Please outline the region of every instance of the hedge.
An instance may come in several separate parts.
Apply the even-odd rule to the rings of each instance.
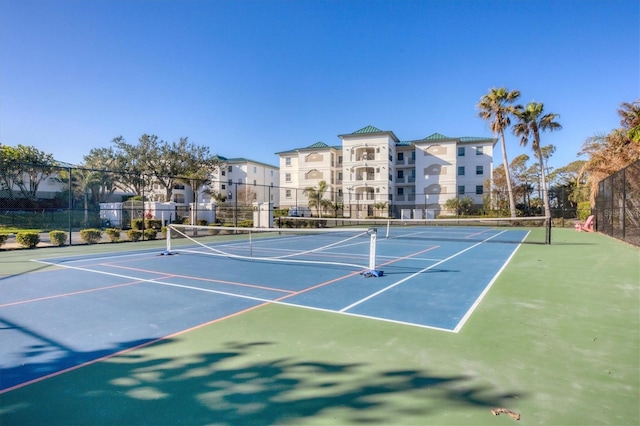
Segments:
[[[66,243],[68,236],[67,232],[57,230],[53,230],[49,232],[49,237],[52,244],[56,246],[62,246]]]
[[[94,244],[100,242],[102,235],[102,230],[94,228],[90,228],[88,229],[84,229],[80,230],[80,239],[85,242],[89,244]]]
[[[33,232],[18,232],[16,235],[16,241],[22,246],[26,248],[35,248],[38,244],[40,242],[40,238],[39,233]]]

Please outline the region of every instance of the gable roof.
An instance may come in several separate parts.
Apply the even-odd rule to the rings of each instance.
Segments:
[[[275,155],[288,154],[292,154],[301,151],[309,150],[328,149],[342,150],[342,145],[336,145],[332,146],[328,145],[324,142],[318,141],[306,147],[300,148],[296,148],[284,151],[276,152]]]
[[[369,125],[365,127],[352,133],[353,134],[359,134],[378,133],[383,133],[383,131],[379,129],[374,126]]]

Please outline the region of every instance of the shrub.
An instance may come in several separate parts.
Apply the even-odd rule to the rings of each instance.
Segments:
[[[198,219],[197,221],[197,225],[202,226],[206,226],[208,225],[208,221],[204,219]]]
[[[139,230],[141,231],[143,229],[144,221],[143,219],[132,219],[131,222],[131,228],[134,230]]]
[[[127,236],[130,241],[136,242],[140,240],[142,236],[142,231],[135,229],[131,229],[126,231]]]
[[[80,230],[80,240],[85,242],[88,244],[94,244],[100,242],[102,235],[102,230],[94,228],[90,228],[88,229],[84,229]]]
[[[589,201],[585,201],[587,202],[579,202],[577,208],[577,214],[579,220],[584,222],[588,217],[591,213],[591,205]]]
[[[56,246],[63,246],[66,242],[68,237],[67,233],[63,231],[53,230],[49,232],[49,237],[52,244]]]
[[[0,234],[0,247],[6,242],[8,238],[8,234]]]
[[[148,219],[146,220],[145,221],[145,227],[148,229],[153,229],[160,230],[162,227],[162,220],[158,219]]]
[[[116,228],[108,228],[104,230],[106,231],[105,232],[111,242],[118,242],[120,239],[121,230]]]
[[[16,241],[22,246],[28,248],[35,248],[40,241],[40,237],[38,233],[34,232],[18,232],[16,235]]]
[[[238,223],[238,227],[253,227],[253,220],[242,220]]]
[[[152,228],[148,228],[144,230],[144,235],[146,239],[151,240],[155,240],[157,237],[157,230]]]

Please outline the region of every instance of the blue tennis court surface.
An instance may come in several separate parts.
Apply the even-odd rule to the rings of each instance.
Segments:
[[[251,251],[258,259],[232,258],[212,255],[206,246],[185,246],[177,248],[173,256],[162,256],[160,250],[127,252],[78,257],[56,257],[41,262],[56,265],[58,269],[4,278],[0,283],[0,324],[3,334],[0,361],[2,376],[0,391],[124,350],[142,345],[270,303],[276,303],[326,311],[328,315],[351,315],[452,332],[460,330],[496,277],[511,257],[527,233],[523,230],[464,230],[474,238],[459,237],[448,240],[428,240],[414,230],[388,238],[378,238],[376,246],[376,268],[385,272],[381,278],[365,278],[362,273],[370,255],[369,240],[349,240],[341,244],[328,245],[321,251],[308,251],[303,255],[325,263],[318,264],[273,262],[260,259],[260,253],[276,253],[286,257],[292,249],[292,240],[266,238],[252,243]],[[246,252],[247,248],[236,242],[223,242],[211,246]],[[41,371],[30,366],[49,365],[49,371]]]

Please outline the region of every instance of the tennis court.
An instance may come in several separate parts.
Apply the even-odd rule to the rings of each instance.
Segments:
[[[426,418],[443,419],[432,398],[420,409],[415,406],[417,394],[428,397],[430,388],[438,400],[475,408],[519,405],[529,397],[527,387],[508,376],[501,379],[477,371],[487,355],[498,365],[505,355],[495,348],[522,344],[501,334],[484,342],[481,356],[466,354],[469,336],[473,342],[490,331],[478,326],[501,299],[484,300],[496,282],[501,281],[520,252],[533,250],[544,258],[562,245],[518,244],[531,236],[528,229],[458,227],[454,229],[423,229],[413,226],[387,234],[378,228],[373,239],[369,227],[339,232],[266,233],[250,237],[235,235],[201,235],[197,238],[174,239],[170,248],[156,243],[118,245],[116,252],[88,246],[85,250],[47,250],[28,263],[34,272],[4,276],[0,282],[0,319],[3,333],[1,390],[3,424],[42,423],[43,417],[34,413],[49,405],[55,414],[44,423],[264,424],[351,423],[381,418],[382,397],[394,402],[404,424]],[[75,414],[59,414],[65,403],[41,391],[79,396],[88,406],[75,408]],[[523,297],[519,308],[528,311],[541,300]],[[372,263],[383,276],[367,278],[362,273],[371,269]],[[527,286],[505,286],[511,291],[541,290]],[[101,399],[104,406],[98,419],[93,403]],[[489,417],[479,423],[513,420]],[[631,278],[627,292],[638,294]],[[458,410],[443,410],[459,420]],[[168,413],[159,407],[163,401],[172,409]],[[359,382],[360,392],[346,390]],[[151,407],[167,417],[149,413]],[[461,372],[460,358],[468,364]],[[447,358],[459,365],[452,369]],[[134,404],[135,414],[125,407]],[[504,324],[489,326],[502,329]]]

